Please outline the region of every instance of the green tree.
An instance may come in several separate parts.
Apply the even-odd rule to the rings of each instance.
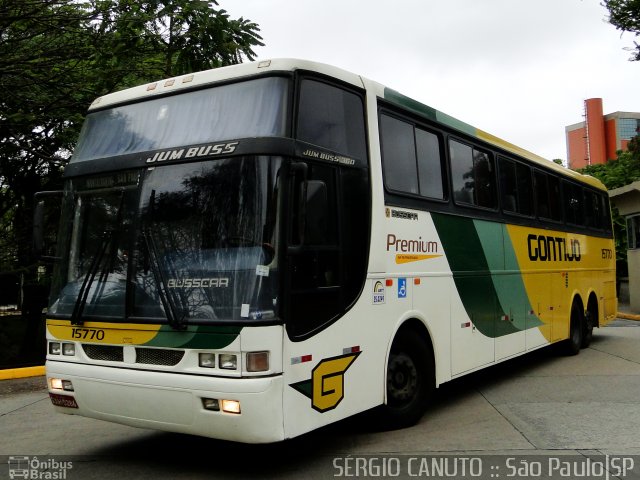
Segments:
[[[47,287],[41,284],[36,274],[37,264],[30,253],[34,195],[37,191],[59,188],[63,169],[71,154],[88,106],[97,97],[126,87],[188,72],[238,63],[255,57],[253,47],[262,45],[258,25],[242,18],[233,20],[216,2],[192,0],[143,1],[125,0],[0,0],[0,271],[20,276],[24,285],[22,311],[27,329],[22,350],[27,356],[34,348],[33,338],[39,338],[40,311],[44,304]]]
[[[604,164],[591,165],[579,170],[580,173],[590,175],[599,179],[606,187],[609,190],[621,187],[629,184],[640,179],[640,136],[636,136],[629,142],[627,151],[617,151],[617,160],[610,160]],[[612,208],[612,217],[614,229],[614,234],[616,242],[616,256],[618,268],[618,276],[626,276],[627,243],[626,230],[626,223],[624,218],[620,216],[616,208]]]
[[[609,10],[609,22],[622,32],[626,32],[633,33],[636,37],[640,35],[640,0],[604,0],[602,4]],[[634,41],[635,47],[629,47],[628,49],[633,52],[632,56],[629,60],[636,61],[640,60],[640,44]]]
[[[94,98],[133,85],[193,71],[237,63],[254,58],[253,47],[262,45],[258,25],[242,18],[233,20],[216,2],[185,0],[152,1],[116,0],[0,0],[0,229],[3,247],[0,257],[0,271],[29,269],[34,266],[30,254],[31,221],[34,192],[59,185],[62,171],[71,153],[87,108]]]

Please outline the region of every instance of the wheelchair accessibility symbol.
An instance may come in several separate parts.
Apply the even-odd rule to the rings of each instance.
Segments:
[[[407,296],[407,279],[405,278],[399,278],[398,281],[398,298],[406,298]]]

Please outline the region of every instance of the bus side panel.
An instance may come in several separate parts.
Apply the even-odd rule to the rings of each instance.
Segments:
[[[531,307],[531,320],[535,322],[534,316],[542,323],[538,328],[527,330],[527,351],[547,342],[556,342],[568,338],[571,307],[574,299],[580,299],[586,310],[590,293],[594,292],[599,303],[604,305],[599,314],[600,318],[616,314],[610,309],[615,303],[615,286],[611,287],[615,279],[614,260],[606,258],[609,250],[613,248],[613,240],[600,237],[593,237],[572,233],[510,225],[506,227],[513,249],[516,261],[523,274],[524,283]]]
[[[310,338],[300,341],[284,340],[283,363],[284,388],[283,403],[285,438],[291,438],[345,418],[384,403],[384,377],[386,370],[386,354],[394,326],[395,307],[388,301],[374,303],[378,295],[380,280],[368,278],[360,299],[342,318]]]
[[[602,297],[599,298],[600,305],[599,314],[600,317],[599,322],[602,327],[617,317],[617,297],[615,280],[608,280],[603,282],[602,291]]]
[[[436,384],[439,385],[451,380],[451,349],[452,351],[450,320],[451,316],[451,295],[454,287],[451,276],[427,276],[417,277],[418,281],[413,287],[412,304],[417,316],[426,324],[432,341],[436,372]]]

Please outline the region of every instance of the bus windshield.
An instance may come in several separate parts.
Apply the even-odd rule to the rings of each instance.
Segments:
[[[286,127],[288,87],[288,79],[281,77],[268,77],[209,88],[93,112],[86,117],[71,163],[175,147],[242,138],[284,136]]]
[[[248,156],[150,168],[143,170],[70,180],[67,186],[61,235],[68,231],[66,241],[62,241],[62,261],[56,270],[49,313],[65,318],[98,317],[113,319],[138,318],[180,324],[192,322],[269,320],[275,318],[278,299],[277,270],[277,218],[279,177],[282,161],[280,157]]]

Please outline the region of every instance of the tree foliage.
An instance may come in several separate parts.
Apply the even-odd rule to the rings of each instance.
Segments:
[[[603,4],[609,11],[609,22],[622,32],[626,32],[633,33],[636,37],[640,36],[640,0],[604,0]],[[629,60],[636,61],[640,60],[640,44],[634,42],[635,47],[628,48],[633,52],[631,59]]]
[[[595,177],[602,181],[609,190],[621,187],[640,179],[640,136],[636,136],[629,142],[627,151],[617,151],[618,156],[617,160],[610,160],[604,164],[591,165],[579,170],[582,173],[590,175]]]
[[[0,271],[17,271],[31,266],[30,245],[33,194],[38,191],[59,186],[62,170],[71,153],[88,106],[96,97],[137,84],[199,70],[237,63],[255,58],[254,47],[262,44],[258,26],[249,20],[233,18],[215,2],[192,0],[143,1],[127,0],[0,0]]]
[[[636,136],[629,142],[627,151],[617,151],[618,156],[617,160],[610,160],[604,164],[591,165],[579,170],[580,173],[590,175],[599,179],[609,190],[621,187],[629,184],[640,179],[640,136]],[[618,269],[618,276],[627,276],[626,251],[627,247],[626,224],[624,217],[620,216],[616,208],[612,208],[613,217],[614,233],[616,244],[616,254]]]

